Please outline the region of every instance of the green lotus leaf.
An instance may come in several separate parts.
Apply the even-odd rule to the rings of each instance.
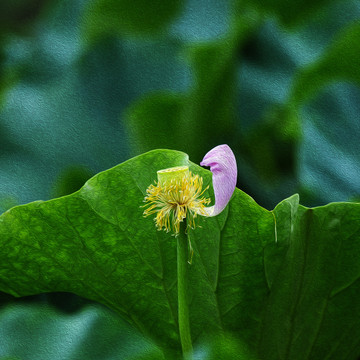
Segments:
[[[189,281],[188,286],[191,334],[195,346],[210,336],[228,333],[244,347],[247,353],[262,359],[355,359],[360,352],[360,304],[356,299],[360,289],[360,203],[335,203],[312,209],[301,206],[297,195],[283,201],[272,212],[261,207],[250,197],[237,188],[224,213],[212,218],[198,217],[198,228],[188,232],[194,249],[193,261],[188,270]],[[176,239],[164,231],[156,231],[152,218],[144,218],[142,205],[146,189],[156,178],[156,171],[173,166],[189,165],[192,172],[203,176],[205,185],[211,184],[211,173],[190,162],[186,153],[168,150],[155,150],[139,156],[93,177],[78,191],[70,195],[44,202],[40,201],[12,208],[0,216],[0,291],[19,296],[59,291],[70,292],[106,305],[156,343],[164,352],[166,358],[179,358],[181,349],[178,330],[177,306]],[[205,195],[213,198],[212,188]]]

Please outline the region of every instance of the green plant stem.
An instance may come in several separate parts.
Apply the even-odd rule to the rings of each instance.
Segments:
[[[187,237],[185,233],[186,224],[182,224],[180,229],[180,233],[177,237],[177,269],[178,291],[178,317],[180,338],[181,342],[183,355],[184,359],[188,360],[192,360],[192,351],[193,351],[191,338],[189,318],[188,298],[187,295],[188,266],[190,266],[188,263],[188,244]]]

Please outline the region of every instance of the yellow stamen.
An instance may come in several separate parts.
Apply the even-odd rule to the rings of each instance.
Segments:
[[[205,206],[210,203],[210,199],[201,197],[208,187],[202,190],[203,179],[197,175],[192,175],[187,166],[182,166],[158,171],[158,182],[155,182],[155,185],[150,185],[146,191],[147,194],[144,200],[147,204],[148,208],[144,212],[144,217],[156,213],[155,223],[158,230],[172,231],[176,235],[180,232],[180,223],[187,219],[187,227],[195,229],[195,217],[199,214],[206,216]]]

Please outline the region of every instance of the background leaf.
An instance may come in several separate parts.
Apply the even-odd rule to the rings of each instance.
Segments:
[[[89,6],[84,16],[85,22],[85,28],[87,35],[96,39],[100,36],[106,34],[136,35],[154,33],[158,32],[171,22],[179,13],[183,4],[183,0],[175,0],[165,3],[160,0],[149,2],[145,0],[137,0],[133,1],[127,0],[95,0]]]
[[[142,152],[165,147],[170,143],[172,148],[176,148],[191,154],[194,161],[200,162],[204,153],[203,149],[215,146],[219,143],[229,143],[235,150],[238,144],[231,138],[236,129],[235,117],[236,75],[237,53],[245,39],[256,27],[258,23],[257,16],[254,19],[241,15],[224,39],[208,42],[191,44],[183,50],[183,55],[190,64],[192,69],[193,85],[187,92],[177,93],[164,93],[148,94],[130,106],[124,116],[133,145],[133,153],[137,155]]]
[[[67,195],[72,193],[76,191],[81,188],[84,183],[91,177],[91,172],[87,168],[80,166],[71,166],[64,170],[59,176],[57,180],[54,185],[53,193],[54,197],[59,197]]]
[[[98,304],[91,303],[71,315],[63,312],[41,301],[31,302],[26,298],[20,303],[12,303],[2,307],[0,313],[0,333],[1,337],[0,360],[18,359],[43,360],[48,358],[74,360],[85,357],[90,360],[104,359],[108,360],[127,359],[163,359],[161,351],[127,324],[108,309]]]
[[[184,142],[184,136],[190,136],[190,131],[183,126],[181,115],[183,107],[183,98],[180,94],[162,93],[155,93],[142,98],[135,102],[127,109],[126,115],[126,128],[132,143],[134,153],[142,153],[150,150],[154,148],[172,148],[182,149]]]
[[[297,107],[301,105],[323,87],[327,84],[337,80],[344,81],[348,81],[360,84],[360,75],[358,70],[360,65],[360,61],[358,55],[360,51],[359,36],[360,38],[360,23],[356,21],[343,30],[341,32],[319,60],[307,66],[296,74],[289,97],[290,104]]]
[[[308,0],[302,0],[295,2],[291,3],[285,0],[272,0],[264,2],[264,1],[254,0],[256,1],[244,1],[248,6],[255,7],[261,12],[264,12],[264,15],[275,15],[284,25],[289,26],[299,25],[299,23],[305,22],[308,18],[317,14],[321,10],[325,8],[330,5],[335,0],[322,0],[315,2]],[[239,1],[240,6],[244,6],[243,1]]]

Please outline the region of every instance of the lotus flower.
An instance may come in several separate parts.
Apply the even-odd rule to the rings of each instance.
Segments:
[[[228,145],[219,145],[208,152],[199,165],[208,166],[213,174],[213,185],[215,197],[215,205],[210,207],[205,207],[210,203],[209,199],[203,197],[203,193],[207,190],[208,187],[202,189],[203,179],[197,175],[192,174],[187,166],[174,167],[158,171],[158,182],[154,185],[150,185],[146,191],[147,194],[144,200],[148,207],[144,212],[144,217],[156,213],[155,224],[158,230],[172,231],[176,237],[180,230],[180,224],[186,217],[187,227],[195,228],[195,219],[197,215],[208,216],[215,216],[222,212],[230,200],[236,185],[237,173],[237,169],[235,157],[232,151]]]

